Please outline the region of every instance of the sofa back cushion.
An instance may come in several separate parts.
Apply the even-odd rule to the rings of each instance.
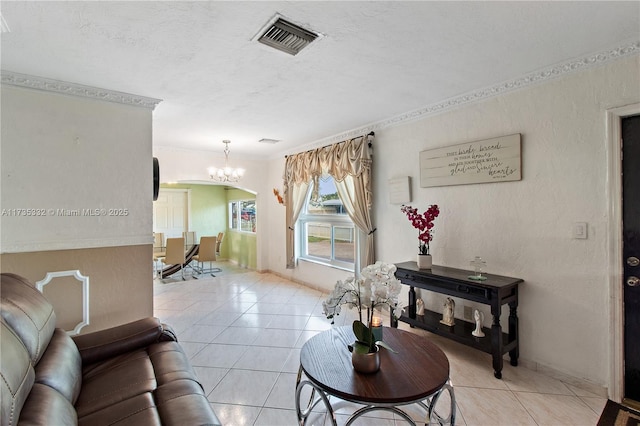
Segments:
[[[55,329],[56,317],[52,306],[40,292],[26,280],[18,275],[3,273],[0,277],[0,310],[2,318],[21,340],[28,352],[33,365],[37,364],[48,344]]]
[[[54,389],[43,384],[35,383],[24,405],[19,421],[18,426],[29,425],[57,425],[72,426],[77,425],[78,421],[76,410],[72,404],[62,395]]]
[[[82,368],[80,354],[73,340],[62,329],[55,329],[56,317],[52,306],[38,290],[23,278],[13,274],[0,274],[0,302],[2,325],[1,347],[2,403],[0,419],[2,426],[21,424],[73,424],[77,422],[77,415],[73,406],[79,396],[82,378]]]
[[[12,426],[17,424],[21,411],[34,383],[34,370],[31,364],[29,354],[20,339],[6,323],[2,320],[1,324],[0,335],[1,342],[0,347],[0,374],[1,378],[0,383],[1,388],[0,397],[0,424],[3,426]]]
[[[75,344],[65,331],[60,328],[56,329],[44,354],[40,361],[35,367],[35,382],[46,385],[54,389],[64,396],[71,404],[75,404],[81,389],[82,379],[82,367],[80,354]]]

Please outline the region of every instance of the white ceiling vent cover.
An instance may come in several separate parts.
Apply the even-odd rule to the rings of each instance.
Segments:
[[[318,37],[318,35],[281,18],[278,18],[272,25],[268,27],[264,33],[259,37],[258,41],[279,50],[290,54],[295,55]]]

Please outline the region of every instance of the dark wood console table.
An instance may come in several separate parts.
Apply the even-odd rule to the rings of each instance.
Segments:
[[[487,280],[483,281],[470,280],[467,276],[474,275],[473,271],[464,270],[433,265],[431,269],[418,269],[416,262],[405,262],[397,264],[396,278],[406,285],[410,286],[408,308],[399,320],[453,340],[491,354],[493,358],[494,376],[499,379],[502,377],[503,355],[509,352],[511,365],[517,366],[519,351],[517,305],[518,307],[518,285],[522,279],[486,274]],[[486,337],[478,338],[473,336],[472,332],[476,324],[456,318],[454,326],[450,327],[438,322],[443,318],[441,313],[425,310],[424,316],[417,316],[416,311],[416,287],[443,294],[489,305],[493,319],[491,328],[482,327]],[[500,321],[501,308],[505,304],[509,304],[508,333],[503,333]]]

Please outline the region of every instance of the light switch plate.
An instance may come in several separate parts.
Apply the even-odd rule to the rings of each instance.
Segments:
[[[573,231],[573,238],[576,239],[587,239],[588,237],[588,224],[585,222],[577,222],[574,224]]]

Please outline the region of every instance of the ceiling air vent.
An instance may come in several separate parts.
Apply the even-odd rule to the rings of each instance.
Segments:
[[[275,144],[281,141],[279,140],[271,139],[267,138],[263,138],[258,141],[260,143],[271,144]]]
[[[271,25],[267,29],[260,37],[258,41],[274,48],[290,54],[294,56],[319,36],[314,33],[289,22],[279,17],[276,22]]]

